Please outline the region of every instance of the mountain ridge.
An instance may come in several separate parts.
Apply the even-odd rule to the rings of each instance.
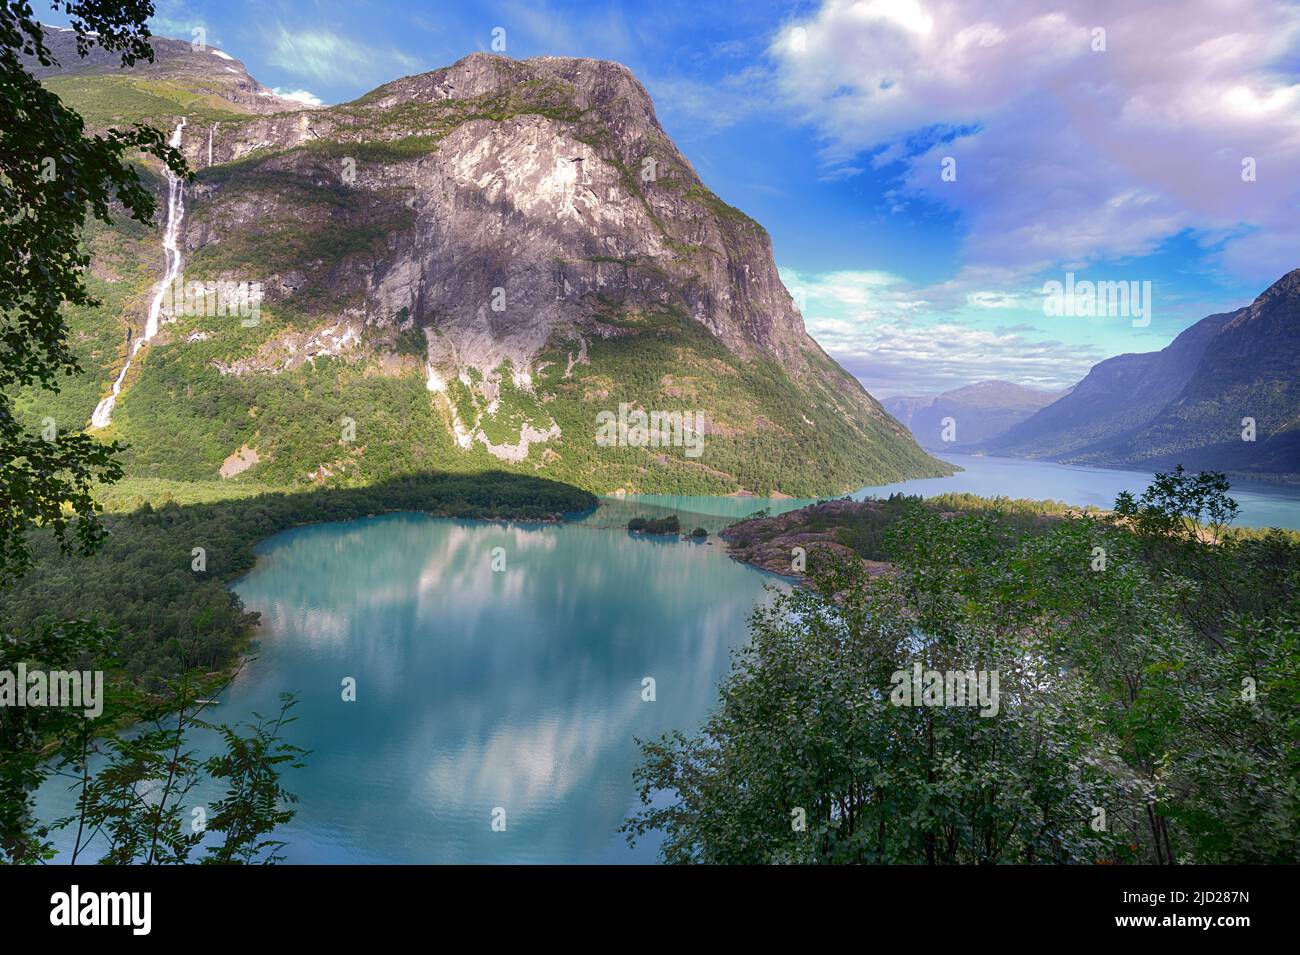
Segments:
[[[1047,407],[983,447],[987,452],[1073,463],[1151,469],[1183,464],[1190,468],[1209,468],[1266,480],[1300,481],[1300,268],[1276,280],[1249,305],[1233,311],[1207,316],[1183,331],[1162,351],[1115,356],[1095,366],[1068,397]],[[1247,419],[1254,422],[1254,440],[1247,440]]]
[[[171,106],[185,105],[238,115],[303,110],[303,102],[280,95],[255,79],[240,60],[212,45],[155,36],[148,40],[154,52],[154,62],[141,61],[127,71],[120,68],[120,56],[93,43],[84,58],[77,54],[77,33],[67,28],[42,25],[45,45],[56,63],[43,67],[34,56],[21,55],[25,70],[50,85],[60,96],[73,91],[68,80],[92,78],[118,86],[120,94],[130,90],[133,110],[148,109],[150,98],[161,100],[152,107],[162,109],[177,89],[194,97],[186,104],[172,98]],[[102,122],[112,116],[93,112],[82,116],[92,123]],[[221,103],[203,102],[210,97]]]
[[[186,282],[210,293],[220,283],[259,283],[262,315],[250,328],[222,316],[169,312],[129,373],[106,436],[129,440],[129,474],[203,480],[242,466],[232,480],[359,481],[421,468],[517,467],[599,490],[816,495],[951,470],[916,447],[909,434],[812,340],[777,274],[766,230],[710,192],[658,123],[649,95],[626,67],[605,61],[550,57],[522,61],[477,52],[437,71],[396,79],[345,105],[234,115],[203,100],[197,112],[148,113],[214,87],[205,74],[191,81],[171,73],[149,102],[119,99],[120,85],[93,72],[56,75],[92,113],[187,124],[179,145],[196,172],[178,231]],[[161,257],[151,230],[114,229],[88,233],[103,291],[112,291],[118,314],[79,315],[74,325],[102,399],[137,330]],[[661,446],[595,448],[595,416],[626,405],[635,409],[702,410],[708,427],[704,455],[694,460]],[[83,386],[57,409],[74,418],[90,397]],[[31,416],[53,407],[49,398],[29,394],[21,406]],[[343,419],[351,420],[356,439],[338,438]]]
[[[996,437],[1045,406],[1057,400],[1071,390],[1046,392],[999,380],[985,380],[930,396],[896,396],[882,400],[883,406],[911,430],[921,446],[927,449],[957,451]],[[953,427],[949,433],[945,421],[952,419]],[[945,441],[945,433],[953,435]]]

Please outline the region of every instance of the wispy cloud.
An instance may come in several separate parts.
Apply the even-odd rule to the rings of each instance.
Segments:
[[[194,13],[183,0],[155,0],[154,13],[148,20],[151,33],[157,36],[168,37],[193,41],[195,37],[195,30],[202,30],[204,42],[213,45],[218,45],[222,42],[219,33],[203,14]]]
[[[638,48],[639,41],[622,10],[616,6],[587,5],[579,13],[565,5],[531,0],[501,0],[493,4],[494,25],[506,30],[506,53],[519,56],[512,48],[510,37],[517,31],[521,37],[554,55],[580,55],[594,45],[604,49],[605,58],[622,59]],[[489,37],[490,29],[484,29],[485,42]]]
[[[911,324],[885,323],[875,327],[870,341],[847,343],[839,360],[876,396],[935,393],[982,380],[1005,380],[1032,387],[1053,391],[1077,383],[1103,355],[1099,351],[1048,339],[1036,339],[1008,329],[973,328],[953,321]]]
[[[355,37],[343,35],[322,29],[292,30],[278,23],[267,36],[271,49],[266,61],[292,75],[314,80],[327,85],[343,85],[353,83],[376,85],[420,68],[419,60],[395,48],[377,48],[359,41]]]
[[[979,312],[997,314],[1004,304],[986,299],[946,308],[947,288],[915,289],[898,276],[876,271],[842,271],[817,274],[781,269],[781,277],[802,310],[808,331],[828,352],[877,396],[934,393],[980,380],[1002,379],[1033,387],[1056,389],[1076,383],[1104,354],[1099,348],[1045,338],[1035,325],[979,324]],[[1014,307],[1024,301],[1017,296]]]
[[[694,126],[712,132],[719,131],[773,109],[772,73],[763,67],[755,65],[725,75],[718,79],[698,79],[680,75],[653,75],[647,78],[646,84],[660,110]]]

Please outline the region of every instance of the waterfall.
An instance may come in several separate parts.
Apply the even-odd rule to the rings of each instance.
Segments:
[[[158,331],[163,300],[180,270],[182,256],[178,245],[179,229],[184,214],[183,190],[181,180],[164,167],[168,188],[167,218],[163,239],[165,269],[163,279],[156,285],[144,332],[135,340],[128,358],[113,385],[110,395],[101,400],[94,410],[91,420],[91,428],[102,428],[110,423],[113,409],[131,362],[135,355]],[[186,120],[183,116],[169,140],[172,148],[179,148]]]
[[[213,164],[213,137],[217,124],[215,123],[210,127],[207,148],[207,167],[211,167]]]

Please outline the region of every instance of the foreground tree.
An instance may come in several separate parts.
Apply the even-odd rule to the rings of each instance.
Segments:
[[[278,714],[240,726],[211,723],[203,717],[210,700],[228,685],[233,676],[206,676],[196,669],[186,669],[180,677],[145,690],[125,680],[105,688],[102,711],[90,716],[78,706],[0,706],[0,863],[38,863],[55,857],[54,835],[66,830],[67,860],[127,864],[173,864],[194,861],[222,864],[279,862],[282,842],[270,837],[273,830],[292,819],[296,797],[282,785],[282,771],[299,766],[304,752],[281,737],[292,721],[293,698],[283,696]],[[112,667],[116,635],[84,620],[50,626],[33,639],[0,641],[0,671],[54,672]],[[76,795],[75,812],[60,819],[41,815],[35,795],[42,785],[62,785]],[[197,748],[204,744],[214,754],[200,759]]]
[[[1017,528],[997,515],[943,516],[914,501],[888,529],[886,547],[894,572],[872,578],[852,559],[819,554],[812,586],[781,595],[752,618],[750,644],[738,654],[717,710],[698,737],[677,734],[643,745],[645,760],[638,772],[643,808],[625,826],[632,841],[656,830],[664,834],[662,857],[673,862],[1285,862],[1300,858],[1300,547],[1295,535],[1241,533],[1226,527],[1236,509],[1222,475],[1186,473],[1161,474],[1141,499],[1122,496],[1112,517],[1075,516]],[[895,674],[918,663],[923,671],[998,672],[1001,698],[997,713],[893,698]]]
[[[114,445],[103,445],[83,433],[31,434],[15,419],[10,392],[18,386],[58,387],[58,377],[79,372],[62,313],[65,305],[93,305],[83,280],[88,258],[79,238],[87,213],[107,223],[115,211],[149,223],[156,201],[126,161],[131,154],[150,153],[177,175],[188,175],[183,158],[156,129],[142,126],[87,136],[83,121],[23,68],[23,56],[53,65],[39,25],[25,0],[0,0],[0,332],[0,587],[10,584],[31,566],[29,535],[36,527],[51,534],[63,552],[92,553],[105,539],[91,488],[122,476]],[[286,698],[278,715],[244,727],[216,726],[201,719],[206,700],[224,687],[195,668],[195,648],[175,643],[178,677],[143,686],[123,676],[106,689],[102,710],[89,716],[82,707],[0,705],[0,862],[29,863],[51,859],[55,830],[73,827],[72,862],[89,853],[106,862],[155,864],[188,861],[200,845],[206,847],[205,861],[219,864],[278,861],[281,843],[268,835],[294,815],[279,775],[303,754],[280,737],[293,701]],[[0,631],[0,672],[118,671],[120,635],[90,621],[72,619],[24,633]],[[120,54],[124,67],[154,57],[145,23],[154,6],[141,0],[50,0],[71,18],[82,57],[95,44]],[[77,812],[64,820],[40,819],[34,793],[53,775],[65,777],[77,795]],[[224,746],[214,756],[199,760],[194,748],[199,733],[213,733]],[[225,793],[205,808],[187,805],[198,789],[225,786]],[[187,813],[202,808],[202,824]]]
[[[1085,862],[1123,858],[1121,842],[1106,828],[1093,828],[1097,808],[1116,803],[1125,783],[1104,770],[1117,756],[1097,741],[1102,707],[1087,681],[1049,665],[1050,633],[1024,633],[955,598],[952,580],[935,572],[949,553],[973,557],[1001,544],[1004,530],[993,521],[977,519],[946,523],[918,507],[902,521],[913,535],[909,543],[929,555],[893,577],[870,577],[853,561],[818,559],[814,587],[777,595],[771,607],[754,613],[751,644],[738,654],[717,711],[698,738],[676,735],[645,745],[646,760],[638,773],[644,809],[625,827],[633,840],[655,829],[666,833],[662,856],[669,862],[982,863]],[[922,671],[986,676],[991,696],[951,706],[914,692],[901,701],[897,688],[913,681],[914,664]],[[665,789],[677,798],[665,805],[660,795]]]
[[[151,222],[156,200],[126,159],[138,151],[156,156],[176,175],[189,175],[182,157],[156,128],[142,126],[87,136],[83,120],[23,68],[23,55],[47,66],[55,64],[27,0],[1,0],[0,15],[0,585],[23,572],[31,561],[26,536],[33,526],[49,527],[64,547],[89,553],[103,536],[91,490],[95,483],[120,479],[115,446],[103,445],[83,433],[61,432],[52,439],[25,429],[15,416],[9,393],[13,387],[35,384],[57,390],[60,376],[76,374],[81,369],[69,347],[64,305],[93,305],[83,278],[89,259],[81,243],[81,228],[88,213],[107,223],[115,209],[141,222]],[[139,0],[51,0],[51,6],[70,16],[83,57],[93,44],[121,54],[123,66],[154,58],[145,21],[153,12],[153,4]]]

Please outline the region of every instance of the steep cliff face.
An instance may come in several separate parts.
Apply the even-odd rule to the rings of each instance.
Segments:
[[[179,232],[185,285],[209,291],[242,283],[262,295],[256,320],[217,314],[203,294],[166,311],[162,328],[129,371],[108,433],[130,440],[133,472],[187,478],[213,477],[241,448],[255,451],[240,480],[364,479],[408,469],[501,467],[539,471],[598,490],[819,494],[946,470],[813,342],[778,277],[766,231],[710,192],[661,128],[647,92],[628,70],[611,62],[546,57],[523,61],[476,53],[443,70],[397,80],[343,106],[239,116],[212,110],[187,118],[181,147],[198,176],[188,188]],[[597,417],[623,409],[698,414],[706,432],[702,453],[692,455],[656,432],[639,446],[598,446]],[[107,377],[122,367],[128,335],[138,334],[148,289],[135,289],[119,316],[93,315],[87,322],[121,321],[123,347],[116,355],[91,355]],[[78,96],[93,109],[96,75],[87,75]],[[213,86],[173,75],[167,82],[193,92]],[[159,122],[172,129],[185,113],[179,110]]]
[[[348,189],[376,197],[359,218],[371,217],[379,204],[394,218],[409,210],[411,228],[373,276],[365,296],[365,320],[382,322],[404,309],[423,327],[437,330],[431,360],[440,371],[472,367],[489,376],[506,358],[521,366],[531,361],[558,326],[585,326],[600,307],[634,309],[678,308],[714,334],[730,351],[747,358],[759,351],[804,372],[812,343],[774,267],[769,240],[763,228],[710,193],[658,124],[649,96],[629,71],[616,63],[549,57],[522,62],[476,53],[444,70],[396,81],[342,107],[214,127],[212,163],[245,160],[237,175],[201,179],[200,195],[212,212],[192,225],[189,243],[197,249],[293,214],[293,200],[262,189],[262,205],[240,205],[257,175],[280,174],[323,189]],[[198,168],[207,164],[206,141],[201,133],[186,148]]]

